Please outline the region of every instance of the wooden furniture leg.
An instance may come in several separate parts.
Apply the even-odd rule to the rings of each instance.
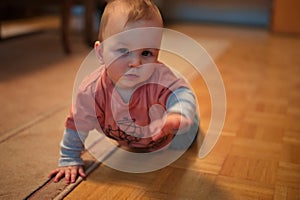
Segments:
[[[63,0],[61,12],[61,35],[63,48],[66,54],[70,54],[71,53],[70,36],[70,22],[71,12],[71,8],[73,1],[71,0]]]
[[[94,28],[94,15],[96,8],[96,4],[95,0],[86,0],[84,1],[85,11],[85,39],[87,44],[91,46],[93,46],[94,43],[96,38]]]

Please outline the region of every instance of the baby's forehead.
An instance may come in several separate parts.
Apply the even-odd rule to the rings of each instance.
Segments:
[[[157,34],[152,31],[148,32],[147,32],[146,28],[150,28],[154,27],[158,28],[162,28],[162,25],[159,20],[155,19],[141,19],[136,21],[130,22],[129,22],[124,18],[120,19],[116,17],[113,18],[112,18],[108,21],[107,25],[103,31],[103,38],[106,39],[110,37],[114,36],[120,33],[125,33],[119,36],[118,37],[126,39],[131,38],[131,34],[138,40],[137,35],[138,36],[145,38],[142,36],[148,36],[151,34]],[[137,28],[144,29],[144,31],[136,32],[132,32],[127,34],[124,32],[127,32],[133,29],[139,29]]]
[[[163,30],[162,28],[154,27],[147,27],[143,28],[138,28],[130,29],[114,35],[108,38],[103,41],[103,45],[109,47],[113,48],[122,46],[131,49],[155,48],[159,49],[160,47],[162,36]]]

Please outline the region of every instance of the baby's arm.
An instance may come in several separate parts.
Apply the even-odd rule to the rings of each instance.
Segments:
[[[167,101],[166,107],[167,109],[167,115],[166,115],[163,123],[164,123],[163,127],[161,129],[161,133],[154,136],[152,140],[157,141],[159,140],[163,137],[171,134],[178,133],[183,133],[189,130],[190,126],[193,124],[195,115],[196,115],[196,108],[195,97],[193,93],[190,89],[183,87],[182,88],[176,89],[169,97]]]
[[[166,107],[167,111],[168,114],[172,113],[173,114],[175,113],[180,114],[186,118],[187,118],[191,120],[195,117],[196,111],[196,102],[195,97],[192,91],[189,89],[185,87],[181,87],[181,88],[175,90],[169,97],[167,101]]]
[[[48,177],[52,177],[55,176],[54,181],[54,182],[58,182],[61,178],[65,177],[66,183],[74,183],[78,175],[79,175],[84,178],[86,175],[84,171],[83,162],[81,158],[81,153],[84,149],[83,138],[80,138],[79,133],[75,131],[70,129],[66,129],[64,133],[63,139],[60,145],[61,147],[60,154],[59,167],[51,172]]]

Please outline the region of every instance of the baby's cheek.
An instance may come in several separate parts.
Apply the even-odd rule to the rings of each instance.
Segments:
[[[120,62],[121,58],[120,54],[115,52],[107,52],[103,54],[103,60],[106,65],[107,66],[115,64],[113,63],[118,64],[115,62]]]

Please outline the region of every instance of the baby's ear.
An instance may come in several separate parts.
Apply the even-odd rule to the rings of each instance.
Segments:
[[[96,41],[94,45],[95,52],[98,59],[101,64],[104,64],[103,57],[103,49],[101,43],[98,41]]]

